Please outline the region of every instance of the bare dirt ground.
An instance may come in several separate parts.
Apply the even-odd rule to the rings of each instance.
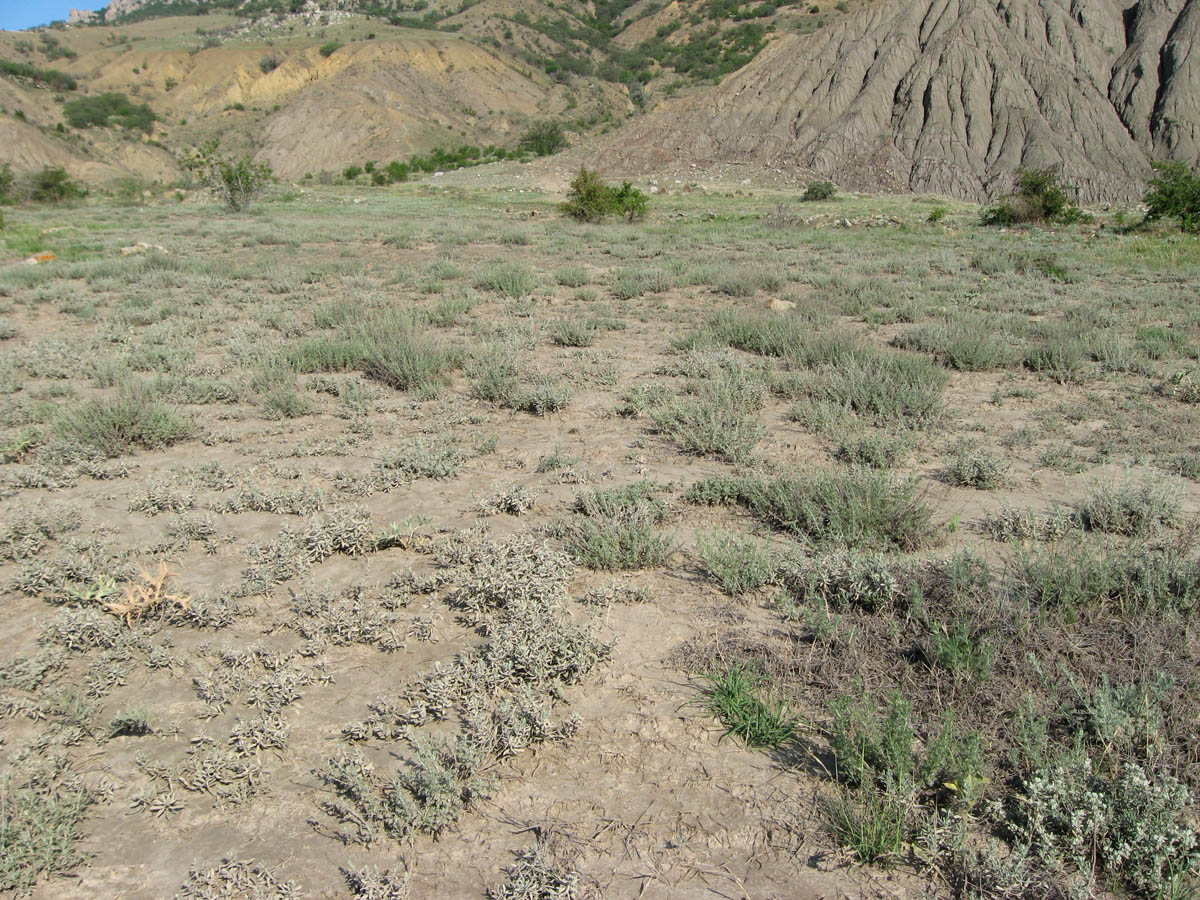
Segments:
[[[923,675],[904,675],[911,611],[888,627],[877,613],[843,609],[841,624],[880,643],[830,644],[782,574],[731,591],[711,546],[730,534],[793,566],[816,566],[839,541],[771,526],[743,506],[689,503],[686,490],[704,479],[860,471],[844,458],[855,439],[874,436],[929,517],[918,545],[847,543],[898,560],[969,553],[1001,570],[1043,543],[1025,534],[998,541],[995,523],[1007,511],[1064,518],[1062,540],[1127,541],[1128,534],[1080,524],[1079,510],[1095,492],[1151,486],[1165,505],[1149,541],[1189,551],[1200,500],[1200,407],[1184,396],[1200,345],[1196,241],[1099,229],[1000,234],[977,229],[974,209],[954,206],[934,225],[926,200],[852,198],[801,208],[790,196],[732,185],[691,192],[665,185],[645,223],[586,226],[564,220],[548,195],[459,174],[435,185],[301,192],[237,217],[200,204],[24,210],[11,216],[0,277],[2,416],[0,723],[10,824],[5,887],[40,898],[405,896],[356,888],[346,874],[367,865],[407,872],[411,897],[480,897],[518,882],[517,854],[535,845],[573,881],[495,896],[649,898],[950,897],[956,889],[913,850],[888,866],[862,867],[829,831],[827,804],[840,794],[826,702],[857,689],[835,660],[872,656],[864,690],[881,697],[892,684],[917,690],[923,712],[939,713]],[[720,313],[855,339],[876,359],[935,359],[934,407],[893,417],[819,392],[800,363],[698,334]],[[804,723],[774,749],[750,749],[711,710],[707,677],[750,647]],[[636,546],[587,543],[581,494],[646,483],[654,518]],[[423,686],[501,638],[529,590],[544,615],[494,671],[468,667],[441,708]],[[903,343],[923,328],[948,322],[993,339],[979,367],[953,368],[938,340]],[[391,793],[427,741],[458,734],[487,749],[470,767],[459,756]],[[679,424],[666,412],[733,378],[740,417]],[[403,313],[406,359],[353,355]],[[999,701],[962,717],[989,736],[1012,713]],[[548,675],[527,645],[548,634],[564,639]],[[1107,650],[1091,648],[1077,670],[1097,680]],[[36,248],[59,254],[49,266],[15,265]],[[133,586],[150,591],[144,610],[120,606]],[[483,743],[469,723],[481,709],[493,717]],[[744,454],[725,445],[740,428],[752,436]],[[1179,671],[1186,672],[1195,638],[1187,624]],[[946,676],[947,705],[969,689]],[[993,686],[1013,676],[1000,650]],[[1070,346],[1044,366],[1036,349]],[[121,255],[140,240],[166,249]],[[989,767],[994,800],[1006,778]]]

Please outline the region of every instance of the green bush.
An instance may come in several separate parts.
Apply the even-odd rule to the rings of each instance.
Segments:
[[[967,487],[983,490],[992,490],[1003,486],[1007,481],[1008,464],[1004,459],[992,451],[966,443],[960,443],[956,448],[949,463],[943,471],[942,476],[947,483],[959,487]]]
[[[728,373],[710,379],[699,378],[688,384],[689,395],[664,405],[652,413],[656,426],[675,441],[684,452],[715,457],[734,463],[743,463],[749,459],[757,443],[767,433],[758,421],[757,411],[762,407],[762,386]]]
[[[800,199],[805,202],[823,201],[832,199],[836,196],[837,190],[836,185],[828,181],[817,181],[809,184]]]
[[[31,177],[29,197],[36,202],[57,203],[86,195],[86,189],[71,179],[63,167],[47,166]]]
[[[1200,233],[1200,174],[1191,170],[1182,162],[1155,163],[1158,176],[1149,180],[1150,188],[1142,200],[1147,206],[1146,220],[1151,221],[1166,217],[1178,217],[1181,229],[1186,232]]]
[[[77,89],[77,81],[69,75],[58,70],[37,68],[29,64],[4,60],[0,60],[0,74],[19,79],[24,79],[43,85],[55,91],[73,91]]]
[[[563,208],[568,215],[585,222],[598,222],[610,215],[622,215],[628,222],[645,216],[648,204],[647,196],[625,181],[620,189],[606,184],[597,172],[582,167],[571,184]]]
[[[109,92],[93,96],[83,97],[66,103],[63,107],[64,116],[68,124],[75,128],[100,127],[107,127],[113,124],[129,129],[150,133],[157,118],[148,104],[134,104],[122,93]]]
[[[0,774],[0,795],[5,799],[0,806],[0,891],[16,896],[26,895],[38,878],[66,872],[82,861],[83,857],[74,847],[80,835],[79,825],[97,796],[85,787],[80,779],[61,769],[50,768],[41,772],[7,766]]]
[[[322,57],[327,58],[329,57],[339,49],[344,46],[342,42],[336,41],[330,41],[319,48],[319,52]]]
[[[925,736],[919,748],[913,722],[913,706],[900,692],[892,692],[884,715],[870,700],[841,696],[830,704],[832,716],[832,740],[838,777],[854,786],[875,786],[902,797],[910,797],[918,792],[951,790],[957,793],[959,799],[968,802],[977,799],[984,784],[980,738],[977,733],[961,733],[949,713],[939,733]]]
[[[610,571],[651,568],[665,564],[672,551],[672,539],[658,532],[658,527],[670,513],[667,504],[654,496],[658,488],[650,482],[643,481],[612,489],[587,491],[576,497],[574,508],[581,515],[559,527],[560,531],[571,553],[583,564],[592,569]]]
[[[342,173],[343,177],[348,181],[356,181],[363,172],[363,168],[353,163],[345,168]]]
[[[1017,169],[1017,183],[1013,194],[984,210],[981,215],[981,224],[988,226],[1010,226],[1015,224],[1045,222],[1059,224],[1071,224],[1087,220],[1087,215],[1071,204],[1071,198],[1076,192],[1076,188],[1063,183],[1060,175],[1051,168],[1039,169],[1023,169]]]
[[[521,152],[532,153],[538,156],[546,156],[554,154],[567,147],[567,141],[564,133],[561,124],[554,120],[547,119],[534,122],[522,134],[518,143],[518,148]]]
[[[271,170],[268,164],[255,162],[248,157],[227,158],[219,154],[219,141],[213,140],[199,146],[183,164],[195,173],[202,184],[212,190],[233,211],[241,210],[258,198],[265,190],[271,179]]]
[[[0,165],[0,205],[8,203],[15,199],[15,176],[12,170],[10,163],[6,162]]]

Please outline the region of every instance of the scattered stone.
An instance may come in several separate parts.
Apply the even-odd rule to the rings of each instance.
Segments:
[[[138,255],[153,250],[165,253],[169,252],[163,246],[144,242],[139,242],[133,245],[122,247],[120,251],[122,256]]]

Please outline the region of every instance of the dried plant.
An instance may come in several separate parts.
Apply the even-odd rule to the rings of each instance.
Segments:
[[[139,575],[137,581],[131,581],[124,586],[124,598],[106,602],[105,607],[114,614],[124,618],[127,625],[131,627],[147,613],[158,609],[165,605],[174,605],[184,610],[190,609],[191,598],[186,595],[168,592],[167,582],[179,574],[169,569],[165,561],[160,560],[157,575],[151,575],[143,571]]]

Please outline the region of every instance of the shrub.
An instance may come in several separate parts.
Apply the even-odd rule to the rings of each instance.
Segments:
[[[1087,216],[1071,204],[1071,196],[1076,193],[1076,188],[1063,183],[1060,175],[1051,168],[1040,169],[1017,169],[1016,188],[1012,195],[985,209],[981,215],[981,224],[988,226],[1009,226],[1020,223],[1045,222],[1060,224],[1071,224],[1085,220]]]
[[[219,154],[219,142],[215,140],[202,144],[183,164],[195,173],[202,184],[210,189],[233,211],[240,211],[262,195],[271,179],[271,170],[268,164],[255,162],[248,157],[227,158]]]
[[[363,168],[355,163],[346,167],[342,172],[343,178],[349,181],[356,181],[363,172]]]
[[[788,589],[799,601],[816,604],[820,608],[842,610],[854,608],[871,613],[893,606],[900,598],[901,586],[886,556],[881,554],[839,550],[815,558],[811,563],[787,569],[783,578]]]
[[[566,147],[567,143],[561,124],[554,120],[547,119],[532,123],[521,136],[518,143],[518,149],[523,152],[532,153],[540,157],[554,154]]]
[[[108,457],[115,457],[133,448],[160,449],[184,439],[191,433],[192,426],[189,420],[177,411],[155,399],[147,389],[140,387],[126,387],[116,397],[88,401],[60,414],[54,424],[56,434]]]
[[[20,79],[25,79],[34,83],[44,85],[55,91],[72,91],[77,89],[77,81],[69,75],[58,70],[38,68],[28,64],[6,60],[0,60],[0,74]]]
[[[0,165],[0,205],[7,203],[14,199],[15,177],[10,163],[6,162]]]
[[[393,161],[385,167],[384,172],[392,183],[406,181],[411,173],[411,168],[409,164],[398,161]]]
[[[1082,543],[1069,548],[1019,555],[1014,562],[1012,586],[1015,595],[1035,608],[1059,612],[1069,618],[1077,617],[1082,610],[1111,610],[1122,615],[1174,612],[1188,614],[1200,606],[1200,561],[1171,551],[1151,550],[1135,545],[1123,548],[1098,548]]]
[[[1194,897],[1195,874],[1200,868],[1200,835],[1187,820],[1186,812],[1192,801],[1189,789],[1167,773],[1149,772],[1132,762],[1111,778],[1093,770],[1093,760],[1080,749],[1032,773],[1009,805],[1006,824],[1010,838],[1046,859],[1066,859],[1090,875],[1096,867],[1117,877],[1142,897]]]
[[[280,64],[279,59],[274,56],[265,56],[260,59],[259,64],[259,68],[263,74],[268,74],[276,69]]]
[[[800,199],[805,202],[823,201],[832,199],[836,196],[837,190],[836,185],[828,181],[817,181],[809,184]]]
[[[733,596],[739,596],[769,583],[776,575],[780,562],[778,555],[769,548],[748,537],[740,537],[732,533],[716,533],[710,537],[698,536],[698,543],[701,559],[707,572],[719,583],[724,591]]]
[[[1003,486],[1006,480],[1008,466],[1002,457],[987,449],[962,444],[955,451],[943,473],[943,477],[946,482],[957,487],[968,487],[984,490],[991,490]]]
[[[475,286],[481,289],[494,291],[510,299],[519,299],[530,295],[539,284],[538,276],[530,266],[517,262],[498,262],[488,266],[476,281]]]
[[[748,460],[765,431],[758,422],[756,413],[762,402],[762,387],[730,373],[723,373],[715,379],[697,380],[689,384],[691,395],[666,404],[653,413],[654,422],[660,430],[674,439],[684,452],[712,456],[738,464]]]
[[[852,410],[880,426],[903,424],[925,427],[935,421],[943,409],[942,393],[950,377],[944,369],[925,357],[880,352],[863,348],[835,363],[822,364],[815,371],[800,376],[793,386],[796,391],[814,401]]]
[[[1014,350],[1011,339],[1002,333],[998,333],[994,325],[984,320],[962,317],[955,317],[939,322],[928,324],[898,336],[892,342],[893,346],[934,354],[948,368],[960,371],[985,371],[1013,364],[1019,359],[1019,351]]]
[[[47,166],[32,176],[30,184],[30,198],[36,202],[56,203],[83,196],[87,193],[86,188],[71,179],[63,167]]]
[[[571,184],[563,208],[568,215],[585,222],[598,222],[610,215],[621,215],[628,221],[645,216],[648,204],[648,197],[626,181],[619,189],[606,184],[597,172],[582,167]]]
[[[1191,170],[1183,162],[1164,162],[1154,164],[1159,174],[1149,181],[1150,188],[1145,195],[1143,201],[1147,206],[1146,220],[1151,221],[1166,217],[1178,217],[1182,231],[1200,234],[1200,174]]]
[[[381,313],[365,319],[357,326],[354,335],[355,343],[361,350],[360,366],[365,376],[398,390],[418,390],[432,392],[445,381],[448,373],[460,364],[461,354],[436,342],[412,318],[400,313]]]
[[[914,441],[910,434],[903,432],[881,431],[848,437],[840,441],[833,454],[836,459],[852,465],[864,465],[876,469],[892,469],[912,450]]]
[[[817,473],[807,476],[782,476],[771,479],[741,479],[736,484],[724,485],[717,494],[706,494],[718,500],[735,499],[766,523],[781,531],[817,544],[832,544],[855,548],[918,549],[928,542],[933,533],[930,507],[917,495],[915,482],[867,469],[854,468],[842,473]],[[695,498],[706,497],[697,484],[688,493]]]
[[[1097,486],[1079,505],[1077,509],[1080,522],[1086,529],[1127,536],[1132,536],[1175,524],[1181,512],[1181,495],[1178,489],[1157,481],[1146,481],[1139,484]]]
[[[324,58],[328,58],[339,49],[344,46],[342,42],[336,41],[330,41],[319,48],[319,54]]]
[[[148,104],[133,104],[124,94],[110,92],[93,96],[83,97],[66,103],[63,107],[63,114],[68,124],[76,128],[84,128],[93,126],[106,127],[114,123],[124,128],[150,133],[157,118]]]
[[[830,704],[832,715],[832,740],[838,777],[853,786],[878,787],[904,799],[931,789],[937,791],[954,790],[963,801],[974,801],[983,785],[981,748],[978,734],[960,732],[949,713],[939,733],[928,735],[918,751],[911,704],[898,691],[890,695],[885,714],[881,716],[874,703],[864,698],[857,701],[843,695]]]
[[[78,778],[61,770],[39,771],[10,768],[0,772],[0,795],[5,799],[0,806],[0,884],[0,890],[19,896],[28,892],[39,877],[67,871],[80,862],[82,858],[73,846],[79,835],[79,824],[98,797],[87,789]]]
[[[560,530],[571,553],[583,564],[593,569],[608,571],[650,568],[664,564],[672,551],[671,537],[660,534],[657,528],[669,512],[666,504],[654,498],[655,486],[646,481],[619,488],[586,492],[576,498],[575,509],[583,516],[561,526]]]

